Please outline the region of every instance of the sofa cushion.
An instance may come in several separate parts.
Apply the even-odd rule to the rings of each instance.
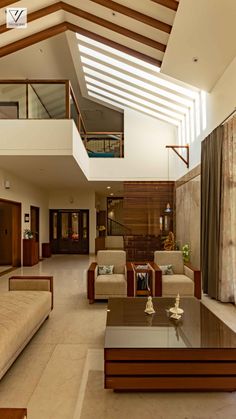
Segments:
[[[182,252],[180,251],[155,251],[154,254],[154,262],[158,265],[172,265],[172,267],[174,274],[184,274],[184,265],[183,261]]]
[[[159,267],[162,271],[162,274],[165,275],[173,275],[174,273],[172,267],[172,265],[159,265]]]
[[[121,274],[115,274],[111,275],[98,275],[95,282],[95,297],[98,295],[127,295],[127,283],[125,277],[125,275]]]
[[[99,265],[98,268],[98,275],[109,275],[113,274],[114,266],[115,265]]]
[[[13,291],[7,292],[0,293],[0,375],[5,366],[24,343],[33,331],[51,311],[51,293],[47,291]]]
[[[194,283],[191,279],[184,275],[181,275],[177,274],[175,275],[162,275],[162,296],[175,296],[179,293],[181,298],[181,296],[193,296],[194,294]]]
[[[114,265],[114,273],[117,274],[124,274],[125,270],[126,258],[126,252],[122,250],[99,250],[97,254],[97,264],[100,265]]]

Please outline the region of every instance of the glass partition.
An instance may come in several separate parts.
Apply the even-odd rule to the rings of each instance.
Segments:
[[[30,80],[10,81],[0,80],[0,119],[73,119],[80,134],[89,157],[123,157],[124,153],[123,140],[123,132],[86,132],[85,126],[76,97],[68,80]]]
[[[85,147],[87,150],[89,157],[123,157],[123,133],[119,132],[95,133],[97,132],[91,133],[93,132],[82,135]]]
[[[62,119],[66,118],[66,105],[65,84],[44,84],[34,83],[28,85],[28,118],[39,119]]]
[[[11,119],[26,118],[26,84],[0,84],[0,119]]]

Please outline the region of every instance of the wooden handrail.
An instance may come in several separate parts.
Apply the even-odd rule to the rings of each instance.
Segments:
[[[71,95],[75,105],[77,111],[83,128],[84,133],[87,134],[85,124],[83,120],[81,111],[80,110],[79,105],[78,103],[71,84],[69,81],[69,87]]]
[[[15,80],[9,79],[1,79],[0,81],[0,85],[3,84],[17,84],[30,85],[31,87],[34,91],[36,93],[32,85],[33,84],[60,84],[65,85],[66,91],[65,95],[66,99],[66,117],[70,119],[70,93],[72,97],[83,128],[84,133],[87,134],[85,124],[82,117],[82,114],[79,107],[78,102],[75,95],[71,84],[69,80],[67,79],[52,79],[54,80],[48,79],[18,79],[20,80],[13,79]],[[42,104],[43,104],[41,100],[39,99]],[[48,110],[47,113],[49,114]]]

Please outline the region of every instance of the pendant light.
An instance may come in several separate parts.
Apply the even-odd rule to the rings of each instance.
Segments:
[[[169,201],[170,201],[169,199],[166,205],[166,207],[164,211],[167,215],[168,214],[172,212],[172,209]],[[169,190],[169,148],[168,150],[168,192]],[[170,198],[171,193],[169,196]]]

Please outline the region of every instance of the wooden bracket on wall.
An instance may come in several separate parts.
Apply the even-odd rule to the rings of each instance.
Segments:
[[[174,150],[173,151],[179,156],[177,157],[180,157],[182,161],[186,164],[187,168],[189,168],[189,145],[166,145],[166,148],[170,148]],[[176,150],[178,149],[186,149],[186,159]]]

